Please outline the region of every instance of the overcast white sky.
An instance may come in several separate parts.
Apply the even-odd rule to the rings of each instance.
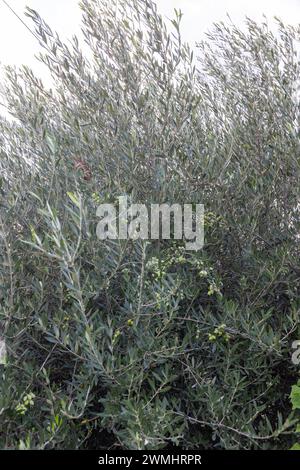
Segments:
[[[171,16],[174,8],[179,8],[184,12],[183,25],[183,34],[185,39],[193,43],[203,37],[204,32],[211,28],[212,23],[226,18],[226,12],[230,15],[233,21],[238,24],[242,24],[245,15],[261,20],[264,13],[270,19],[275,15],[292,24],[300,23],[300,0],[157,0],[158,7],[164,15]],[[37,42],[20,22],[0,0],[0,64],[20,64],[24,63],[31,66],[39,74],[45,77],[43,69],[34,58],[39,49]],[[77,0],[6,0],[25,21],[30,24],[30,20],[23,15],[26,5],[38,11],[48,24],[64,38],[70,37],[74,34],[78,34],[80,27],[80,12]]]

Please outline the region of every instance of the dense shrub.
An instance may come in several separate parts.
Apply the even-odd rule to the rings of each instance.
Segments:
[[[104,448],[155,449],[164,447],[246,449],[289,448],[295,441],[295,428],[289,398],[292,383],[296,383],[298,371],[291,361],[291,343],[299,337],[299,93],[299,63],[296,44],[299,39],[299,28],[285,27],[278,19],[276,33],[247,19],[245,32],[227,24],[216,25],[205,42],[198,44],[196,53],[180,39],[180,11],[168,28],[151,0],[82,0],[84,54],[76,37],[66,46],[33,10],[28,10],[43,49],[41,60],[49,67],[55,86],[48,90],[26,66],[19,70],[7,67],[5,98],[13,120],[1,119],[0,280],[0,319],[8,357],[1,367],[0,402],[0,448]],[[205,247],[200,252],[185,251],[183,241],[100,241],[96,236],[96,206],[126,194],[134,203],[203,203],[205,207]]]

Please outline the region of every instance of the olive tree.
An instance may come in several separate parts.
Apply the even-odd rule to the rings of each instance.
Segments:
[[[284,25],[278,19],[276,32],[247,18],[244,30],[230,24],[219,23],[195,49],[183,41],[180,32],[181,11],[175,11],[174,19],[166,25],[153,0],[81,0],[83,46],[75,36],[70,44],[65,44],[35,11],[27,9],[41,47],[40,59],[50,70],[54,87],[47,89],[28,67],[8,68],[3,97],[13,119],[0,121],[1,182],[0,217],[0,316],[2,336],[7,352],[1,368],[0,401],[1,447],[45,449],[120,447],[131,449],[155,449],[164,447],[246,449],[288,448],[293,441],[295,418],[290,413],[289,392],[298,372],[291,360],[291,343],[299,337],[299,201],[299,59],[298,54],[299,28]],[[201,251],[187,251],[183,240],[99,240],[96,235],[97,207],[102,203],[113,203],[123,194],[135,203],[202,203],[205,207],[205,245]]]

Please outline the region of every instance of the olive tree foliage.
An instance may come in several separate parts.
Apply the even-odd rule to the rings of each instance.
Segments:
[[[1,336],[8,351],[1,367],[0,400],[1,448],[95,448],[154,449],[166,447],[246,449],[287,448],[294,440],[294,417],[290,413],[289,393],[298,371],[291,361],[291,342],[299,337],[299,103],[299,28],[283,25],[278,19],[276,32],[247,18],[245,29],[221,23],[193,50],[180,36],[181,12],[175,11],[175,17],[167,26],[151,0],[82,0],[84,49],[76,37],[65,45],[35,11],[27,9],[41,46],[40,60],[48,66],[54,86],[47,89],[28,67],[8,68],[4,97],[13,120],[1,119],[0,280],[0,306]],[[98,204],[115,201],[122,194],[137,203],[203,203],[205,207],[205,247],[200,252],[185,251],[183,240],[138,241],[124,240],[99,241],[96,234]]]

